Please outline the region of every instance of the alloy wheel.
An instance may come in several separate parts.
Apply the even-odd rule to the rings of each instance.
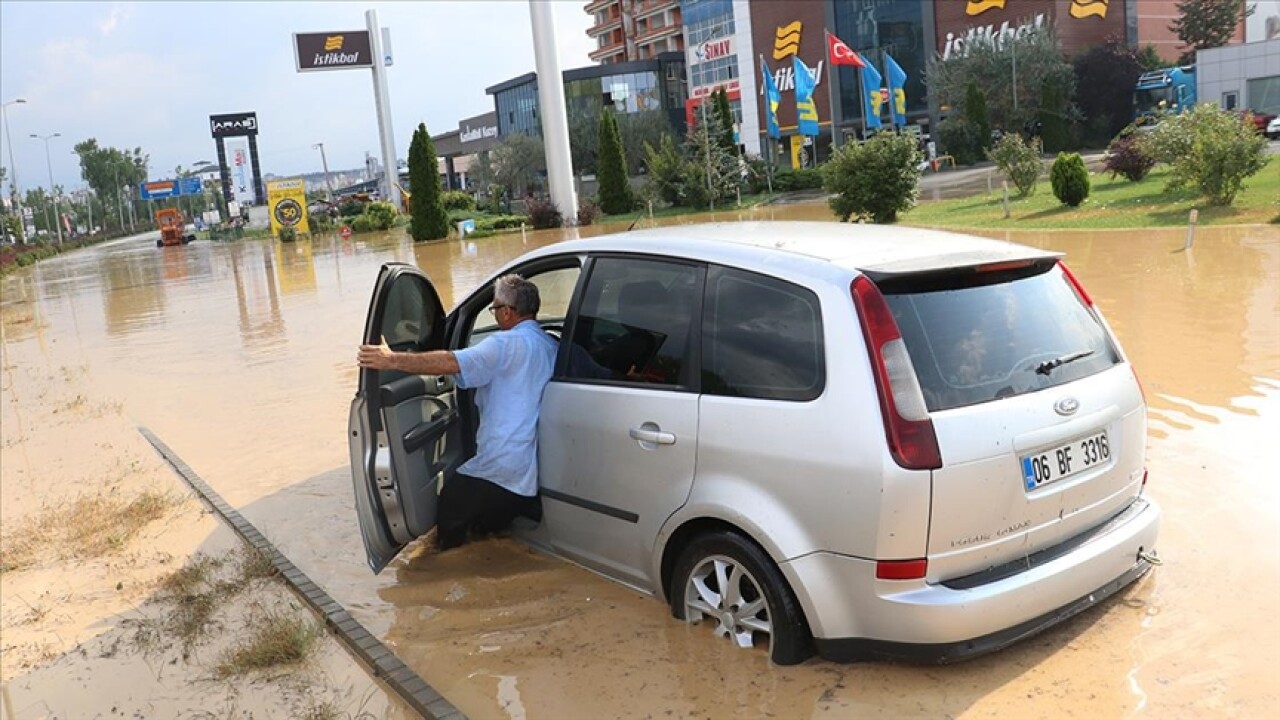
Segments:
[[[688,576],[685,592],[685,617],[688,622],[697,623],[705,617],[716,621],[715,635],[731,638],[739,647],[748,648],[755,646],[759,640],[766,647],[772,641],[773,632],[769,606],[759,583],[741,562],[723,555],[713,555],[702,559]]]

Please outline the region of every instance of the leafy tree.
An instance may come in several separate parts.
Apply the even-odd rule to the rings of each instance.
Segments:
[[[843,222],[853,218],[865,218],[877,223],[891,223],[896,221],[899,214],[913,207],[919,192],[921,154],[913,137],[906,134],[878,133],[865,143],[848,143],[835,150],[833,156],[822,168],[824,188],[835,195],[829,202],[831,209]]]
[[[645,162],[644,146],[646,142],[659,144],[663,136],[675,138],[677,134],[665,111],[644,111],[615,116],[619,129],[626,155],[629,174],[638,174]]]
[[[630,212],[634,206],[634,198],[629,184],[625,157],[617,123],[613,112],[607,111],[601,114],[599,125],[599,167],[598,171],[600,208],[607,214],[616,215]]]
[[[494,183],[500,185],[517,197],[529,194],[530,189],[536,189],[540,175],[546,171],[545,154],[542,139],[533,136],[517,133],[506,137],[490,151],[489,161],[491,166]]]
[[[738,150],[737,144],[734,139],[734,120],[729,99],[724,88],[721,88],[712,95],[715,122],[712,127],[718,144],[725,149],[736,154]]]
[[[709,116],[706,131],[699,122],[690,127],[685,146],[686,165],[684,169],[683,196],[684,204],[701,209],[734,195],[741,182],[741,164],[736,152],[725,149],[710,132],[713,119]]]
[[[645,143],[646,160],[645,164],[649,180],[644,189],[645,195],[672,206],[680,206],[684,193],[683,185],[686,161],[670,135],[664,135],[659,141],[656,148],[652,143]]]
[[[570,105],[567,120],[568,124],[571,157],[574,171],[580,176],[598,173],[599,132],[602,113],[600,107],[590,104],[574,103]]]
[[[1145,70],[1141,51],[1133,51],[1120,39],[1114,38],[1103,44],[1093,47],[1077,56],[1073,62],[1076,84],[1076,102],[1085,120],[1085,140],[1096,146],[1105,143],[1128,125],[1132,118],[1134,88],[1138,78]],[[1153,46],[1147,45],[1147,50],[1154,52]]]
[[[940,106],[949,106],[963,112],[968,85],[972,81],[984,92],[991,127],[1007,132],[1016,132],[1028,126],[1039,115],[1041,90],[1047,82],[1055,82],[1065,97],[1073,97],[1075,92],[1074,69],[1064,59],[1055,34],[1050,28],[1043,28],[1008,39],[975,39],[965,45],[963,51],[948,58],[931,60],[926,71],[928,88],[933,102]],[[1013,61],[1016,52],[1017,108],[1014,105]],[[1068,102],[1063,114],[1069,117],[1076,115],[1074,105]]]
[[[416,243],[447,237],[449,230],[448,216],[442,202],[442,192],[435,149],[424,123],[420,123],[412,136],[408,159],[411,188],[410,205],[411,222],[410,233]]]
[[[82,177],[107,207],[119,207],[125,200],[123,187],[134,187],[146,180],[149,157],[138,147],[131,151],[108,147],[100,147],[94,137],[74,145],[74,152],[79,156]],[[104,215],[104,227],[113,222],[119,223],[120,213]]]
[[[997,167],[1009,182],[1013,183],[1017,190],[1019,197],[1025,197],[1034,193],[1038,178],[1043,169],[1040,139],[1032,138],[1030,142],[1024,141],[1019,133],[1007,133],[987,152],[987,156]]]
[[[1240,0],[1182,0],[1176,4],[1179,15],[1169,27],[1178,37],[1187,49],[1179,58],[1179,64],[1185,65],[1195,63],[1195,50],[1220,47],[1229,43],[1234,36],[1237,28],[1255,10],[1254,6]]]
[[[1169,164],[1171,171],[1167,189],[1174,190],[1189,186],[1196,189],[1214,205],[1230,205],[1243,186],[1243,181],[1261,170],[1266,165],[1265,150],[1268,141],[1255,129],[1251,120],[1241,118],[1210,103],[1203,103],[1188,111],[1162,120],[1150,137],[1151,146],[1156,160]]]
[[[1140,48],[1135,54],[1136,59],[1144,72],[1159,69],[1167,65],[1166,61],[1160,56],[1158,51],[1153,44],[1148,43]]]
[[[1059,86],[1057,80],[1049,80],[1042,87],[1041,92],[1039,118],[1040,136],[1047,152],[1059,152],[1068,148],[1071,143],[1068,112],[1069,102]]]
[[[1111,174],[1111,178],[1121,175],[1134,182],[1142,180],[1156,163],[1156,159],[1152,155],[1147,143],[1142,141],[1132,130],[1125,130],[1110,143],[1106,155],[1105,170]]]

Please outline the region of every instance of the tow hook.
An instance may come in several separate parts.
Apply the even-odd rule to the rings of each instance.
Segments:
[[[1153,566],[1159,566],[1163,565],[1163,561],[1158,557],[1156,552],[1154,549],[1149,551],[1141,550],[1137,553],[1137,557],[1142,560]]]

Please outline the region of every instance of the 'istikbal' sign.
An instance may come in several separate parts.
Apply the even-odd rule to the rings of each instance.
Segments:
[[[318,71],[373,67],[373,60],[368,30],[353,30],[316,33],[294,33],[295,59],[297,72]]]

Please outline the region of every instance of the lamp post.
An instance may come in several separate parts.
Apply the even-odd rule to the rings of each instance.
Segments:
[[[62,244],[63,241],[61,220],[57,194],[55,190],[54,186],[49,149],[49,141],[54,138],[60,137],[60,133],[55,133],[45,136],[31,133],[30,137],[36,139],[43,140],[45,144],[47,165],[49,176],[50,192],[53,197],[54,208],[55,212],[54,223],[57,233],[58,243]]]
[[[9,123],[7,119],[7,107],[10,105],[27,103],[24,98],[17,98],[8,102],[0,103],[0,117],[3,121],[5,126],[5,140],[8,145],[11,178],[10,182],[11,196],[19,222],[19,239],[25,243],[25,219],[22,213],[21,203],[19,197],[17,174],[13,153],[13,147],[10,135]]]
[[[319,149],[321,156],[329,202],[332,203],[334,195],[326,157],[323,142],[319,142],[312,145],[313,149]]]
[[[711,148],[706,108],[707,103],[711,98],[711,90],[699,102],[701,121],[703,128],[705,151],[705,171],[708,193],[709,209],[714,212],[714,192],[711,179]],[[727,22],[721,22],[711,28],[708,34],[700,41],[704,43],[716,38],[725,29]],[[694,89],[690,82],[690,90]]]

